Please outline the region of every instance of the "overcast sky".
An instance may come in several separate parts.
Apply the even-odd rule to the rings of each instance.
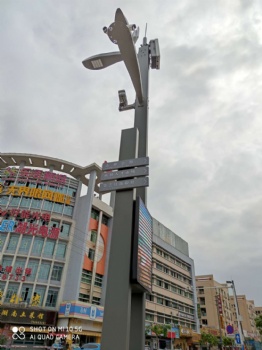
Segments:
[[[97,1],[77,0],[48,0],[42,1],[0,0],[0,128],[1,152],[31,153],[59,158],[84,166],[94,162],[101,166],[104,160],[113,161],[118,159],[121,130],[133,127],[133,111],[118,113],[118,90],[125,89],[129,102],[134,102],[135,94],[129,76],[122,62],[101,71],[89,71],[82,66],[82,60],[95,54],[119,50],[101,30],[114,21],[115,10],[120,7],[129,21],[141,27],[137,47],[142,41],[146,24],[148,40],[159,38],[161,54],[161,70],[150,70],[149,146],[150,168],[150,186],[148,190],[148,208],[154,217],[189,243],[190,256],[195,260],[196,274],[212,274],[218,282],[223,283],[227,280],[235,280],[237,294],[244,294],[258,306],[262,304],[262,214],[262,119],[261,115],[262,85],[262,2],[258,0],[200,0],[166,1],[152,0]]]

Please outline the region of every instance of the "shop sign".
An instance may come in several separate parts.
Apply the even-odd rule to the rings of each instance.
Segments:
[[[42,220],[48,222],[50,221],[51,214],[49,213],[44,213],[37,211],[31,212],[30,210],[12,209],[1,209],[0,207],[0,216],[5,217],[9,216],[17,218],[22,219]]]
[[[12,323],[21,325],[25,324],[32,325],[56,325],[57,312],[53,311],[47,311],[31,308],[20,308],[6,307],[0,306],[0,317],[2,323]]]
[[[192,330],[189,328],[181,327],[180,330],[180,334],[186,337],[191,337],[192,335]]]
[[[70,303],[70,305],[67,303],[63,304],[61,304],[59,311],[59,316],[61,317],[65,317],[65,313],[68,317],[73,318],[79,318],[93,320],[98,321],[102,321],[103,319],[104,312],[104,308],[100,306],[89,304],[87,304],[84,306],[74,303]]]
[[[13,220],[3,220],[0,226],[0,232],[11,232],[29,235],[36,236],[36,235],[49,238],[52,239],[58,239],[60,231],[60,227],[53,227],[49,228],[48,226],[44,225],[40,225],[34,224],[27,222],[21,222],[17,224],[17,227],[15,227],[16,222]]]
[[[9,280],[19,281],[23,282],[26,280],[26,276],[30,276],[32,271],[32,269],[30,268],[25,268],[24,271],[24,276],[23,273],[23,268],[21,267],[16,267],[15,271],[12,274],[13,266],[10,266],[2,267],[2,265],[0,265],[0,269],[1,279],[2,281]]]
[[[214,335],[214,336],[218,336],[219,335],[219,331],[216,329],[212,328],[202,327],[201,332],[202,332]]]
[[[178,312],[178,316],[186,318],[193,320],[194,320],[194,316],[189,314],[181,313],[183,312]]]
[[[22,196],[38,199],[42,199],[51,201],[64,204],[70,204],[71,198],[72,197],[59,192],[48,190],[43,190],[39,188],[32,188],[25,186],[8,186],[6,190],[2,191],[2,195]]]
[[[66,183],[66,175],[56,174],[52,172],[49,171],[45,172],[41,170],[38,170],[27,168],[20,169],[7,167],[9,168],[4,169],[4,175],[2,178],[3,181],[13,181],[17,180],[20,182],[25,182],[25,183],[29,181],[32,183],[37,183],[46,184],[57,186],[64,186]]]
[[[216,295],[217,303],[218,310],[220,315],[224,314],[223,313],[222,306],[221,296],[220,295]]]

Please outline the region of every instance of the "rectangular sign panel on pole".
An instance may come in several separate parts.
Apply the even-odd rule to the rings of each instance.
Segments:
[[[135,188],[140,187],[148,187],[149,185],[149,178],[147,177],[138,177],[140,178],[129,179],[118,181],[108,181],[100,183],[100,188],[99,192],[105,192],[118,191],[122,190]]]
[[[149,175],[149,168],[147,167],[137,167],[139,168],[125,169],[126,170],[111,171],[103,172],[101,175],[101,181],[105,181],[117,179],[128,178],[143,176],[145,176]]]
[[[125,160],[123,160],[112,162],[107,162],[103,163],[102,167],[102,171],[116,170],[120,169],[136,167],[149,165],[149,157],[140,157],[142,158],[137,158]]]

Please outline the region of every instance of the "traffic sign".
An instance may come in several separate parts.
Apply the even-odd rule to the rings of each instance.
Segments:
[[[103,163],[102,168],[103,171],[115,170],[129,168],[137,167],[142,166],[149,165],[149,157],[140,157],[142,158],[137,158],[125,160],[118,161],[112,162],[108,162]]]
[[[234,329],[232,325],[227,325],[226,330],[228,335],[229,334],[233,334],[234,333]]]
[[[100,183],[100,188],[99,192],[106,192],[117,191],[126,189],[130,189],[140,187],[148,187],[149,185],[149,178],[147,177],[138,177],[140,178],[129,179],[118,181],[108,181]]]
[[[240,334],[236,333],[235,336],[235,340],[237,344],[241,344]]]
[[[147,167],[140,167],[136,168],[128,169],[123,170],[107,172],[103,172],[101,175],[101,181],[105,181],[117,179],[126,178],[130,178],[134,177],[145,176],[149,174],[149,168]]]

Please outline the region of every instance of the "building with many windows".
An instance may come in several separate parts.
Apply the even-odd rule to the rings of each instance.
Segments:
[[[0,312],[1,332],[11,337],[13,326],[25,326],[26,337],[23,341],[27,344],[42,345],[44,340],[28,339],[32,331],[46,334],[53,328],[52,333],[56,333],[57,327],[70,337],[67,338],[73,340],[73,333],[76,341],[100,341],[103,307],[99,307],[102,293],[103,278],[105,274],[108,234],[113,209],[101,200],[97,194],[101,168],[95,164],[85,167],[81,167],[68,162],[53,158],[24,154],[0,154],[0,293],[1,305]],[[80,194],[87,188],[85,195]]]
[[[153,248],[152,293],[146,295],[146,321],[147,325],[156,323],[172,325],[172,331],[169,336],[172,340],[172,332],[175,334],[173,340],[173,348],[186,349],[190,346],[192,347],[199,343],[199,326],[197,317],[196,298],[194,262],[189,256],[188,243],[155,219],[153,219]],[[167,340],[163,347],[171,348],[170,340]],[[151,347],[155,349],[154,338],[152,338],[153,346]]]

